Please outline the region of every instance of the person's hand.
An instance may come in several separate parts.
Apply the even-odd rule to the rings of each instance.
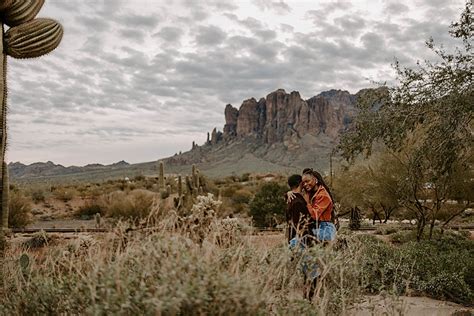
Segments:
[[[292,191],[288,191],[287,194],[287,203],[289,203],[295,199],[296,197],[295,193]]]

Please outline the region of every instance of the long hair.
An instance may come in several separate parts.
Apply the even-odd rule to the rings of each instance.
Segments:
[[[303,175],[308,174],[316,178],[318,182],[318,184],[323,186],[325,188],[329,195],[334,205],[334,201],[335,202],[332,194],[329,188],[326,184],[322,176],[319,172],[315,171],[311,168],[305,168],[303,171]]]

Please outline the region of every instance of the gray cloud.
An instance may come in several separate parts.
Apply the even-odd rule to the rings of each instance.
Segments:
[[[115,19],[115,22],[119,23],[121,26],[136,29],[144,28],[148,30],[152,29],[158,25],[160,18],[155,15],[142,15],[132,14],[128,13],[127,15],[121,15]]]
[[[290,6],[285,2],[282,0],[277,1],[269,0],[254,0],[255,5],[261,9],[262,10],[270,10],[274,11],[279,14],[284,14],[288,13],[292,11]]]
[[[179,28],[170,26],[166,26],[168,27],[163,27],[160,31],[153,35],[159,37],[168,42],[174,42],[179,41],[184,34],[183,30]]]
[[[199,45],[208,46],[213,46],[221,44],[225,39],[227,36],[226,32],[225,32],[220,28],[216,26],[202,26],[197,29],[196,43]]]
[[[402,3],[396,2],[390,2],[386,4],[385,8],[385,12],[389,15],[399,15],[405,13],[409,11],[409,7],[406,5]]]

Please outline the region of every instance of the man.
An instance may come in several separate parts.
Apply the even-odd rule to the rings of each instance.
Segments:
[[[311,216],[308,210],[307,203],[302,194],[302,176],[296,174],[288,177],[288,184],[291,190],[288,194],[292,193],[293,199],[287,199],[288,203],[286,213],[286,217],[288,225],[288,238],[290,249],[297,250],[296,253],[303,256],[300,259],[300,268],[303,273],[305,286],[304,291],[304,297],[311,301],[314,295],[316,287],[317,279],[319,275],[318,267],[314,258],[304,253],[304,250],[314,244],[315,239],[312,234],[313,229],[317,229],[316,222]]]
[[[296,174],[288,177],[288,184],[294,196],[292,200],[288,202],[286,213],[286,218],[288,226],[288,243],[302,243],[302,246],[309,246],[312,242],[312,229],[316,229],[316,223],[312,218],[308,210],[306,201],[301,193],[302,189],[302,176]]]

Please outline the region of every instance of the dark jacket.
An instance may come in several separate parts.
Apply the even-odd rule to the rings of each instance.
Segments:
[[[286,214],[286,218],[288,226],[288,242],[292,239],[298,234],[299,237],[303,237],[306,235],[312,235],[312,229],[316,227],[316,222],[312,218],[308,210],[306,201],[301,194],[295,192],[295,197],[287,206]]]

